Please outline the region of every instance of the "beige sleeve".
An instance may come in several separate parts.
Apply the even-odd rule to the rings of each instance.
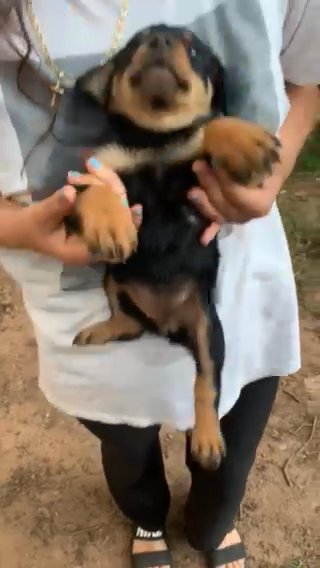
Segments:
[[[320,0],[288,0],[288,9],[283,32],[283,49],[281,58],[285,80],[298,85],[320,84]]]

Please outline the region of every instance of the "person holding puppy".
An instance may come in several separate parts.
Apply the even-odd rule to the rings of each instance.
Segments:
[[[314,124],[319,105],[320,68],[319,64],[320,12],[317,0],[289,0],[285,2],[221,0],[154,3],[149,1],[55,0],[1,0],[0,74],[1,136],[7,142],[2,150],[0,169],[0,191],[4,197],[16,196],[21,205],[1,201],[0,216],[1,263],[23,288],[26,309],[32,319],[39,348],[40,386],[49,401],[64,412],[79,419],[85,427],[101,440],[103,466],[109,488],[120,510],[133,522],[132,566],[139,568],[171,567],[165,528],[170,500],[159,440],[160,424],[167,424],[183,431],[193,427],[193,363],[187,352],[156,337],[143,337],[133,342],[78,350],[72,340],[85,324],[97,322],[108,309],[102,286],[102,268],[78,236],[66,236],[62,219],[75,208],[76,186],[89,179],[71,171],[63,189],[45,187],[44,181],[52,142],[52,124],[59,128],[59,110],[66,88],[72,86],[77,76],[107,58],[137,31],[160,21],[189,28],[212,47],[226,69],[227,113],[250,120],[279,133],[282,144],[281,164],[260,189],[249,189],[232,183],[204,164],[195,163],[199,186],[190,190],[189,200],[212,222],[201,238],[204,247],[218,234],[221,259],[215,297],[226,340],[226,357],[223,370],[219,414],[228,452],[217,472],[203,471],[187,452],[187,462],[192,480],[186,506],[186,534],[191,545],[205,555],[208,567],[243,568],[246,555],[234,522],[245,491],[246,482],[277,391],[279,377],[299,370],[300,357],[297,302],[289,252],[275,200]],[[98,183],[109,183],[120,194],[126,191],[117,175],[94,159],[87,159],[88,175]],[[144,215],[138,203],[131,212],[138,228]],[[33,202],[28,190],[39,189]]]

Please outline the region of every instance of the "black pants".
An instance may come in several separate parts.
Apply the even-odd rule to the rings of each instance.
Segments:
[[[244,388],[238,401],[229,414],[222,418],[221,423],[228,454],[217,471],[204,471],[191,457],[188,438],[186,446],[186,462],[191,474],[191,486],[186,505],[186,529],[188,540],[194,548],[204,551],[216,548],[231,529],[244,495],[248,475],[255,458],[256,450],[272,408],[278,385],[278,377],[269,377],[251,384]],[[164,471],[164,466],[159,437],[160,427],[136,428],[125,425],[110,425],[82,420],[82,424],[91,432],[101,440],[103,469],[111,492],[119,508],[132,522],[151,532],[165,526],[170,502],[170,494]]]

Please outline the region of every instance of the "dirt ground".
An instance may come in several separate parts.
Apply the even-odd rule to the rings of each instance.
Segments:
[[[19,293],[5,275],[0,271],[0,464],[0,567],[6,568],[127,568],[129,527],[115,507],[102,478],[98,444],[74,421],[62,415],[46,402],[37,387],[36,349],[30,325],[23,309]],[[313,528],[320,509],[320,499],[312,491],[316,465],[319,460],[319,440],[313,419],[307,412],[303,378],[319,374],[320,325],[316,312],[303,310],[302,320],[303,370],[296,376],[284,380],[270,422],[259,450],[256,463],[250,479],[238,526],[247,546],[250,568],[313,567],[317,565]],[[188,474],[183,466],[183,435],[164,431],[163,444],[173,497],[169,531],[176,568],[202,567],[202,559],[185,544],[182,531],[182,509],[189,482]],[[313,305],[319,302],[318,292],[312,293]],[[287,475],[287,481],[282,469],[288,460]]]

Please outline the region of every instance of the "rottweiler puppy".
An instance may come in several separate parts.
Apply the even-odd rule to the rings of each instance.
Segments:
[[[108,259],[105,281],[105,288],[112,314],[109,319],[80,332],[73,342],[78,345],[101,344],[111,341],[137,338],[146,330],[180,343],[189,349],[196,363],[195,395],[195,425],[191,435],[192,452],[203,467],[218,467],[225,450],[217,413],[217,394],[216,367],[211,347],[215,340],[209,315],[210,293],[215,285],[219,260],[217,238],[207,247],[200,245],[200,235],[208,224],[187,199],[187,192],[198,183],[191,167],[196,159],[212,160],[215,167],[223,168],[233,181],[250,186],[260,184],[279,158],[279,141],[261,127],[235,118],[225,117],[224,69],[209,48],[187,29],[158,25],[140,32],[104,66],[91,70],[77,82],[76,91],[104,109],[109,122],[103,143],[96,151],[97,159],[117,171],[125,185],[130,205],[140,203],[143,207],[143,221],[138,233],[133,223],[129,209],[123,206],[122,199],[106,186],[92,185],[79,192],[75,215],[69,225],[78,231],[92,251],[101,253]]]

